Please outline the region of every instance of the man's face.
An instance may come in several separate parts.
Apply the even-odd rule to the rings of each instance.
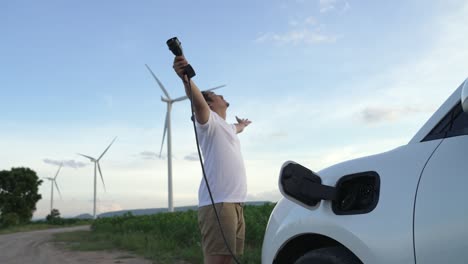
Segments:
[[[211,101],[207,103],[209,103],[210,107],[215,109],[221,107],[221,108],[225,107],[225,108],[229,107],[229,103],[226,101],[225,101],[223,96],[222,95],[218,95],[213,92],[210,92],[209,95],[209,99],[210,97]]]

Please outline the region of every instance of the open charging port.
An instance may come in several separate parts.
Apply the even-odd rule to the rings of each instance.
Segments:
[[[335,214],[339,215],[360,214],[370,213],[377,205],[379,199],[380,187],[380,179],[378,174],[373,171],[358,173],[344,176],[336,183],[337,195],[337,199],[332,202],[332,208]]]

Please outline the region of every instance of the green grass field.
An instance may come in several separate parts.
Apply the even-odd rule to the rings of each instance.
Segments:
[[[85,231],[57,234],[55,238],[56,242],[66,242],[71,249],[78,250],[98,250],[119,249],[126,250],[154,261],[159,264],[168,264],[183,260],[190,263],[203,263],[203,258],[197,221],[197,211],[190,210],[184,212],[164,213],[142,216],[133,216],[129,214],[122,216],[98,219],[93,222],[91,232]],[[244,254],[239,260],[244,264],[257,264],[261,262],[261,247],[266,226],[271,212],[275,204],[266,204],[259,206],[247,205],[244,210],[246,225],[246,241]]]

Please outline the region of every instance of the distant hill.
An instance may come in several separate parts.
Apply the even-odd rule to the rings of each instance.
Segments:
[[[148,215],[155,214],[163,212],[168,212],[168,208],[151,208],[147,209],[136,209],[124,210],[108,212],[99,214],[98,217],[101,218],[111,217],[124,215],[124,214],[129,212],[136,216],[139,215]],[[174,207],[174,211],[178,212],[180,211],[197,210],[198,206],[192,206]],[[247,205],[252,205],[257,206],[262,205],[266,203],[272,203],[269,201],[253,201],[251,202],[246,202]],[[92,216],[88,214],[83,214],[79,216],[88,216],[92,219]]]
[[[73,218],[82,219],[92,219],[93,217],[93,216],[87,213],[83,214],[81,214]]]

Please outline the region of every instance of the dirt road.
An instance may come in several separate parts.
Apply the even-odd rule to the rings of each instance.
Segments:
[[[93,264],[97,263],[102,264],[113,264],[117,263],[124,264],[150,264],[153,262],[143,259],[134,257],[130,254],[125,252],[106,252],[102,251],[94,252],[84,252],[64,250],[56,246],[50,241],[54,233],[82,230],[87,230],[90,226],[80,226],[82,227],[63,228],[17,233],[4,235],[0,235],[0,263],[5,264]]]

